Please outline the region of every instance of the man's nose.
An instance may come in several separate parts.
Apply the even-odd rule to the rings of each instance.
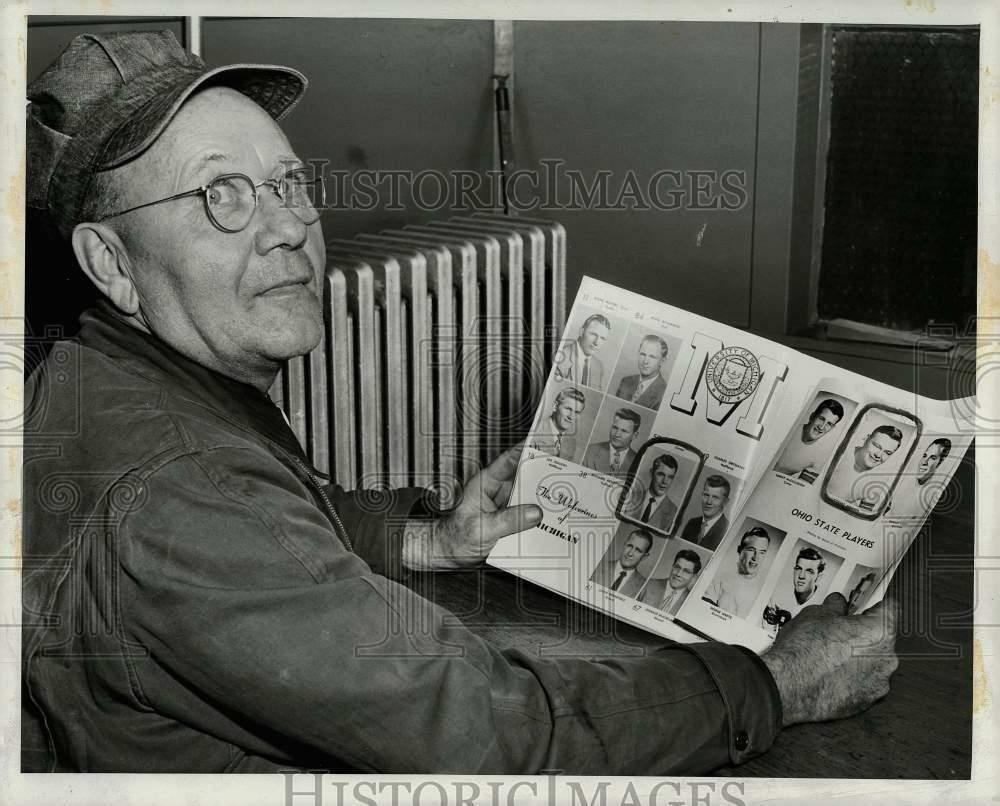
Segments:
[[[293,249],[301,247],[307,238],[307,226],[291,207],[284,201],[269,187],[262,187],[259,192],[257,209],[256,213],[258,220],[255,242],[256,251],[261,255],[280,247]]]

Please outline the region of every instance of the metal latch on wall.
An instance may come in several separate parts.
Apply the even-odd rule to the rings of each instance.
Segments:
[[[495,163],[500,173],[501,183],[501,197],[504,214],[511,215],[507,192],[508,180],[515,170],[515,163],[512,121],[511,99],[513,92],[513,23],[509,20],[494,20],[494,57],[493,72],[496,118]]]

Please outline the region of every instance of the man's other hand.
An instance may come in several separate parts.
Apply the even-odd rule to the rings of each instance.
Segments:
[[[412,570],[446,570],[472,566],[482,562],[500,538],[537,525],[541,519],[541,509],[533,504],[506,507],[523,444],[512,447],[470,479],[458,496],[457,506],[432,523],[411,522],[407,527],[403,551],[403,563]]]
[[[865,709],[889,692],[889,679],[899,665],[895,650],[897,606],[894,600],[887,599],[859,615],[847,616],[847,601],[839,594],[830,594],[822,604],[806,607],[780,631],[774,644],[762,657],[776,681],[782,702],[785,726],[802,722],[824,721],[849,716]]]

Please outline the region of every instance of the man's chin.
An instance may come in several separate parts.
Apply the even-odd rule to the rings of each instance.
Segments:
[[[279,322],[272,322],[270,328],[259,331],[262,340],[261,351],[273,360],[281,362],[309,353],[319,344],[323,337],[322,319],[318,317],[304,316],[300,313],[295,316],[290,316]]]

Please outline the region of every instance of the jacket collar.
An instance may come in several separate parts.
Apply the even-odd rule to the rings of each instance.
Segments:
[[[133,327],[120,318],[105,301],[81,314],[78,340],[83,346],[96,350],[113,360],[124,370],[138,374],[158,385],[170,394],[202,406],[217,416],[262,436],[302,459],[306,459],[301,446],[277,405],[265,394],[253,387],[198,364],[175,350],[157,337]]]

